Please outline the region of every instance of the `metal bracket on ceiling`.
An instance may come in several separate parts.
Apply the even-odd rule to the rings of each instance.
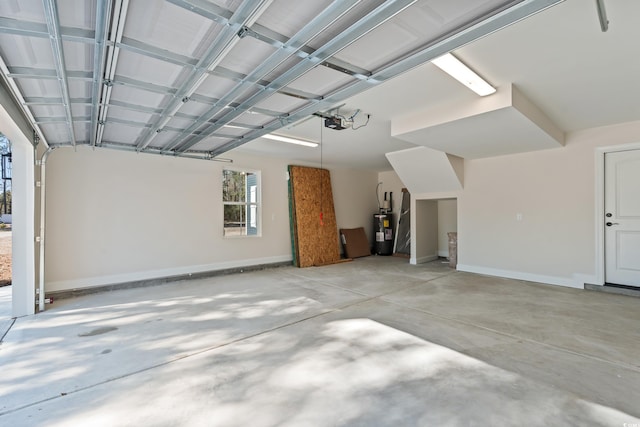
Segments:
[[[278,119],[283,127],[288,125],[292,123],[291,122],[288,117],[289,117],[288,113],[287,115],[285,115],[278,117]]]
[[[238,32],[237,31],[237,35],[239,38],[243,38],[248,35],[248,34],[250,30],[247,26],[242,26]]]
[[[596,0],[597,10],[600,24],[602,32],[606,32],[608,30],[609,22],[606,13],[605,7],[604,0]]]

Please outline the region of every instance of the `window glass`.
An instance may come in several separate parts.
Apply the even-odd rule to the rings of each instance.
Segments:
[[[255,172],[232,170],[223,170],[223,198],[224,220],[224,236],[246,236],[259,235],[259,215],[260,211],[259,206],[259,173]]]

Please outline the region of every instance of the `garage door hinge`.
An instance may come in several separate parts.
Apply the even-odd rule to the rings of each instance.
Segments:
[[[36,181],[35,183],[35,187],[38,188],[42,187],[41,186],[41,182],[40,181]]]

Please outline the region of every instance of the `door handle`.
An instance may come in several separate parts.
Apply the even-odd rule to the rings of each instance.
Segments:
[[[615,225],[619,225],[619,223],[606,222],[606,226],[610,227],[611,226]]]

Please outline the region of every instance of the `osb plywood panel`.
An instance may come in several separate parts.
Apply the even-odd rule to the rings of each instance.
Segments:
[[[329,170],[290,165],[289,169],[290,185],[290,205],[292,213],[292,223],[293,239],[295,248],[294,257],[297,266],[304,267],[325,265],[340,262],[337,224],[335,215]]]

